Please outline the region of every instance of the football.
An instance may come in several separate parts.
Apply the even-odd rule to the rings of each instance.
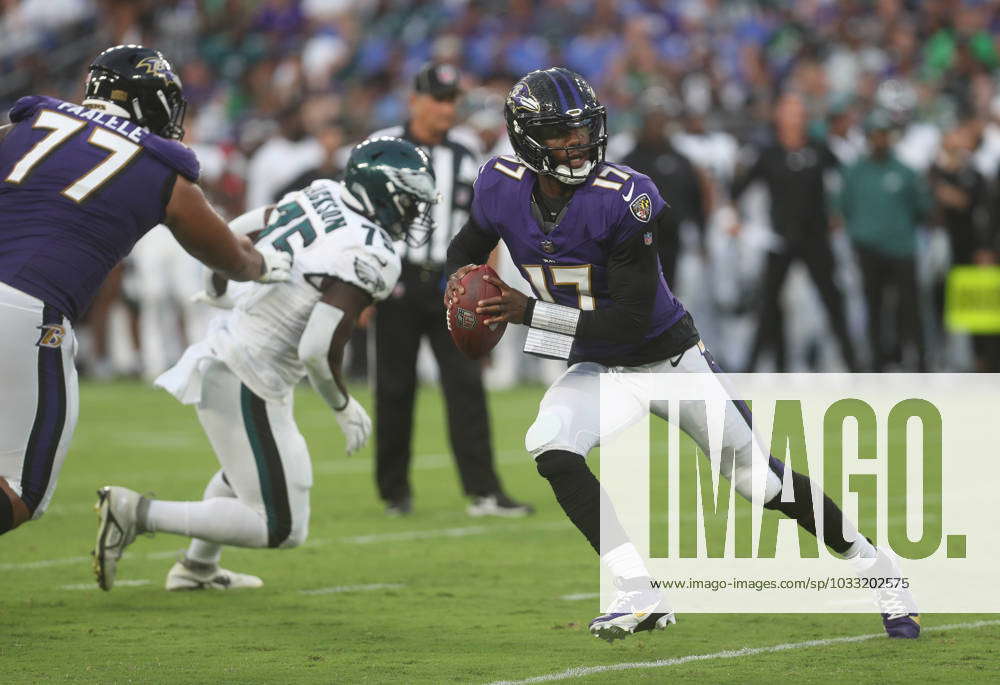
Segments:
[[[505,332],[507,323],[494,324],[489,326],[482,323],[488,316],[475,313],[477,304],[481,300],[501,295],[498,287],[483,280],[484,275],[499,277],[490,265],[482,265],[467,273],[460,281],[466,292],[447,309],[447,326],[456,345],[469,359],[480,359],[494,348]]]

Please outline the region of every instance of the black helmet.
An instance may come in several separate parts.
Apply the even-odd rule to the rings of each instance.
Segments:
[[[604,158],[607,142],[606,109],[598,100],[592,87],[582,76],[562,67],[531,71],[514,85],[506,99],[505,115],[509,137],[515,152],[522,162],[537,173],[549,175],[564,183],[575,185],[583,182],[591,172]],[[545,146],[544,140],[563,137],[568,130],[585,127],[589,134],[588,140],[582,144],[560,147]],[[589,162],[579,169],[553,159],[554,151],[584,151]]]
[[[411,143],[398,138],[384,136],[365,140],[353,149],[346,167],[344,183],[348,191],[362,206],[362,213],[386,230],[395,240],[404,239],[412,246],[418,246],[426,242],[434,228],[431,207],[438,201],[433,170],[426,152]]]
[[[173,72],[170,64],[159,51],[136,45],[119,45],[105,50],[96,57],[90,67],[85,89],[85,98],[104,100],[120,106],[129,112],[134,122],[165,138],[181,140],[185,132],[182,126],[187,104],[183,97],[180,78]]]

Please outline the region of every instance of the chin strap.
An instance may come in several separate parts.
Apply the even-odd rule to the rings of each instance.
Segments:
[[[562,164],[556,167],[552,173],[560,182],[570,185],[578,185],[584,182],[589,176],[595,167],[595,163],[589,159],[585,165],[579,169],[575,170],[568,165]]]

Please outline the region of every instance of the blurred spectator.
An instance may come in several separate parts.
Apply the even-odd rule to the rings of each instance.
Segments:
[[[731,190],[735,202],[748,186],[756,181],[763,181],[770,192],[770,216],[773,229],[781,242],[768,256],[760,305],[757,331],[746,366],[748,370],[754,369],[759,355],[767,346],[775,346],[777,371],[784,371],[782,330],[775,325],[783,318],[779,298],[789,267],[798,258],[805,263],[827,311],[831,328],[838,341],[845,364],[853,372],[857,367],[853,346],[848,333],[842,295],[833,278],[835,265],[829,238],[828,200],[825,184],[825,172],[838,166],[837,159],[825,144],[807,139],[806,109],[798,94],[789,93],[783,96],[775,108],[775,142],[762,149],[753,165],[736,179]]]
[[[263,144],[250,159],[247,174],[246,207],[255,207],[269,204],[280,198],[282,190],[299,175],[320,165],[324,158],[324,148],[316,139],[308,134],[303,123],[302,102],[295,102],[286,106],[278,115],[279,133]]]
[[[404,119],[409,85],[420,65],[431,59],[463,69],[470,92],[507,93],[516,72],[561,63],[589,76],[609,110],[611,140],[608,157],[620,159],[634,147],[644,93],[664,87],[683,106],[685,130],[671,134],[672,145],[712,179],[712,198],[726,194],[741,145],[767,146],[775,98],[789,88],[808,95],[805,107],[814,131],[845,165],[864,151],[855,113],[877,106],[887,110],[901,133],[894,148],[896,159],[924,174],[936,160],[943,130],[972,117],[983,134],[974,162],[989,186],[995,186],[1000,164],[1000,59],[1000,0],[936,0],[924,2],[835,0],[629,0],[519,0],[515,2],[311,0],[0,0],[0,111],[30,92],[64,96],[77,92],[82,64],[112,43],[141,41],[167,51],[181,71],[190,101],[188,132],[197,136],[204,167],[216,167],[206,189],[227,216],[242,213],[247,201],[266,203],[308,171],[324,163],[323,144],[303,133],[336,116],[342,122],[345,147],[372,130]],[[728,290],[750,300],[759,286],[766,222],[754,221],[764,191],[743,193],[744,230],[730,256],[742,275]],[[457,113],[456,132],[465,123],[488,152],[510,152],[493,104]],[[709,263],[696,266],[682,256],[678,272],[721,286],[734,269]],[[722,245],[729,220],[711,210],[707,217],[709,246]],[[790,307],[786,319],[793,343],[807,310]],[[302,121],[275,125],[287,110],[301,109]],[[741,317],[742,305],[728,308],[727,316]],[[708,312],[697,312],[708,332]]]
[[[339,179],[342,172],[342,167],[340,163],[342,156],[341,152],[345,142],[345,133],[341,122],[337,119],[330,119],[321,125],[317,138],[322,150],[322,157],[318,165],[305,170],[277,192],[275,199],[279,199],[287,193],[306,187],[318,178]]]
[[[827,144],[838,160],[841,166],[845,167],[855,162],[865,152],[865,145],[864,134],[856,124],[856,117],[854,108],[849,98],[845,97],[831,105],[828,111],[826,125],[826,132]]]
[[[690,227],[695,234],[703,252],[707,204],[706,190],[707,184],[688,158],[675,148],[669,136],[668,126],[671,109],[676,115],[680,105],[662,93],[647,93],[643,101],[642,127],[634,148],[623,159],[624,164],[650,176],[668,202],[668,221],[663,225],[667,230],[658,237],[658,249],[663,272],[671,288],[676,288],[676,266],[681,247],[682,231]]]
[[[935,202],[938,223],[948,235],[952,265],[959,266],[990,263],[994,261],[990,239],[989,193],[986,181],[973,164],[972,156],[974,131],[968,125],[955,127],[943,137],[941,149],[928,174],[928,182]],[[997,336],[976,335],[972,337],[977,371],[996,371]],[[944,292],[944,280],[934,283],[934,311],[937,332],[943,332]]]
[[[890,137],[892,123],[887,113],[877,110],[868,115],[865,123],[869,152],[846,171],[839,205],[849,233],[855,245],[863,278],[868,317],[868,334],[872,352],[872,369],[883,372],[890,361],[902,361],[908,344],[912,344],[916,352],[916,363],[906,365],[920,371],[927,371],[926,348],[921,321],[916,266],[917,227],[929,208],[929,200],[924,184],[916,173],[897,159],[892,152]],[[896,351],[891,353],[884,332],[890,327],[897,331]],[[886,307],[886,292],[894,291],[891,307]]]

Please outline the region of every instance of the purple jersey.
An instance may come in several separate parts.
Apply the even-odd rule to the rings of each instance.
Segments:
[[[640,233],[651,243],[655,228],[653,220],[665,205],[654,183],[646,176],[628,167],[605,162],[575,191],[557,225],[545,234],[531,211],[531,196],[536,180],[535,174],[513,157],[490,158],[482,167],[474,187],[472,217],[478,226],[495,234],[505,242],[516,265],[539,299],[585,310],[597,309],[614,306],[607,280],[608,257],[613,248]],[[576,339],[570,362],[628,357],[632,351],[664,333],[684,316],[685,310],[670,290],[661,273],[649,328],[641,344],[620,344],[596,340]]]
[[[194,153],[179,142],[164,139],[133,123],[107,113],[49,97],[35,96],[21,98],[9,112],[14,126],[0,144],[0,280],[55,307],[70,320],[75,320],[85,311],[109,271],[131,250],[138,239],[163,219],[177,173],[195,182],[200,169]]]

